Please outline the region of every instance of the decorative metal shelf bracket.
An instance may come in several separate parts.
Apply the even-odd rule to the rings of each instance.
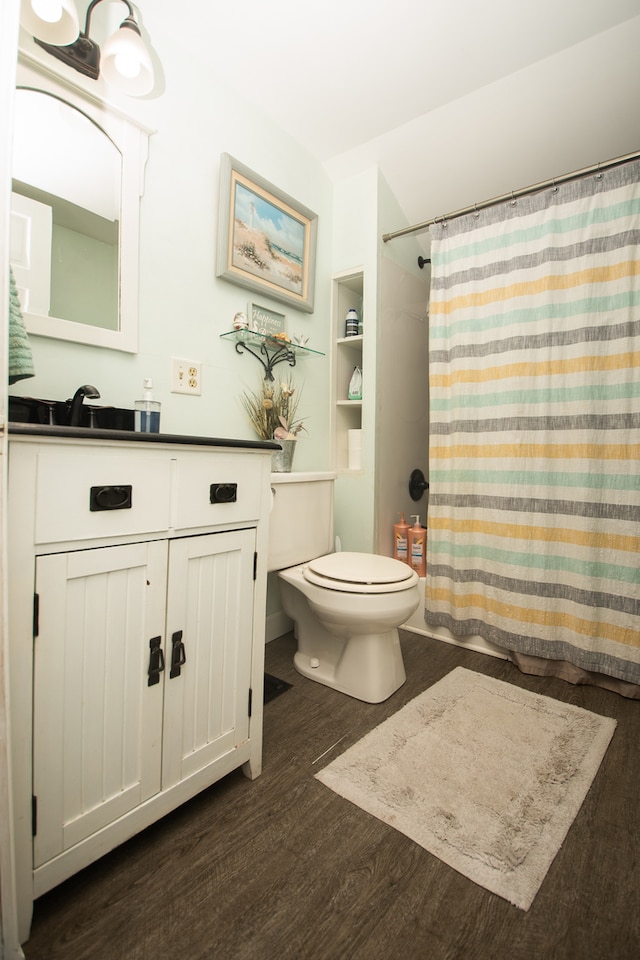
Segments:
[[[264,380],[274,381],[273,369],[278,363],[286,362],[292,367],[296,365],[297,357],[325,356],[321,352],[288,340],[279,340],[275,337],[261,334],[256,332],[234,330],[225,332],[219,336],[234,342],[236,351],[241,354],[246,350],[262,364],[264,371]]]
[[[296,365],[296,355],[288,343],[284,342],[273,349],[270,354],[268,345],[266,341],[260,343],[259,353],[254,350],[246,341],[238,339],[235,344],[236,351],[240,354],[245,350],[257,358],[264,368],[265,373],[264,380],[274,381],[273,369],[276,365],[282,362],[287,362],[292,367]]]

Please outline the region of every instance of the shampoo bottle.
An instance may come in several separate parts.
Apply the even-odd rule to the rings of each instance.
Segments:
[[[345,337],[358,336],[358,316],[356,311],[354,308],[350,308],[346,315],[345,326]]]
[[[143,383],[143,399],[135,401],[134,427],[136,432],[153,433],[158,433],[160,425],[160,410],[161,406],[160,402],[153,400],[153,385],[151,379],[145,379]]]
[[[426,528],[421,525],[419,515],[411,515],[415,522],[408,532],[408,539],[409,561],[411,566],[420,577],[426,577],[426,548],[427,532]]]
[[[394,546],[394,558],[409,563],[408,546],[408,538],[409,524],[405,521],[404,512],[399,514],[400,520],[393,526]]]

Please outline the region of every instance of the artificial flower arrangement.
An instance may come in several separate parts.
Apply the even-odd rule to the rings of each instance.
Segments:
[[[262,381],[259,392],[246,392],[242,394],[241,400],[254,430],[262,440],[296,440],[300,431],[306,429],[302,419],[296,417],[300,395],[289,376],[286,382]]]

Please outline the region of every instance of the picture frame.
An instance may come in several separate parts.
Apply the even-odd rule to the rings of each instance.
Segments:
[[[262,306],[254,302],[250,301],[248,304],[248,313],[247,313],[250,332],[258,333],[264,336],[274,336],[280,333],[286,333],[286,315]]]
[[[225,152],[221,156],[217,262],[216,276],[309,313],[314,311],[317,230],[318,216]]]

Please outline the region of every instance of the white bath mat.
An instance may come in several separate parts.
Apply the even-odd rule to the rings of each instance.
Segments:
[[[615,730],[616,722],[583,709],[525,691],[513,685],[458,667],[360,740],[316,775],[323,784],[384,822],[391,825],[468,878],[526,911],[530,906],[587,793]]]

